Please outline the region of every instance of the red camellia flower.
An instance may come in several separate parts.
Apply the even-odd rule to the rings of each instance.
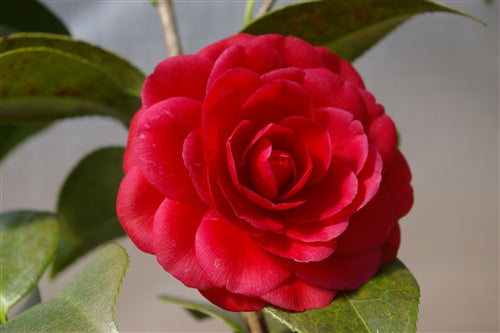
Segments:
[[[142,93],[143,105],[133,118],[124,159],[125,177],[120,187],[117,203],[118,216],[127,234],[141,250],[155,255],[164,269],[189,287],[197,288],[208,300],[225,309],[236,311],[258,310],[269,304],[286,309],[298,311],[327,306],[339,290],[355,289],[371,278],[380,266],[395,259],[400,240],[399,218],[408,212],[413,202],[409,168],[398,148],[394,123],[365,88],[361,78],[351,65],[323,47],[315,47],[293,36],[239,34],[208,46],[195,55],[183,55],[169,58],[161,62],[145,82]]]

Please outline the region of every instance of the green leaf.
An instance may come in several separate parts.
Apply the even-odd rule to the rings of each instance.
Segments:
[[[62,118],[69,117],[100,114],[116,117],[125,123],[129,122],[132,116],[141,104],[140,98],[129,94],[119,85],[103,70],[86,59],[57,49],[44,47],[31,47],[11,50],[0,54],[0,71],[3,77],[0,83],[0,97],[2,101],[2,107],[0,111],[0,123],[33,122],[45,122]]]
[[[2,333],[25,332],[48,332],[52,333],[61,332],[119,332],[113,317],[113,308],[129,262],[128,256],[125,250],[117,244],[112,243],[108,245],[97,255],[52,299],[44,303],[37,305],[2,325],[1,329]]]
[[[48,32],[69,35],[69,32],[59,18],[49,11],[46,7],[36,0],[0,0],[0,35],[3,36],[16,31],[27,31]]]
[[[293,35],[301,38],[315,45],[325,46],[346,60],[352,61],[361,55],[372,46],[401,24],[416,14],[432,12],[447,12],[461,15],[480,21],[470,15],[428,0],[321,0],[295,4],[270,12],[246,26],[242,31],[257,35],[269,33],[278,33],[284,35]]]
[[[208,316],[216,319],[228,325],[234,332],[243,333],[245,332],[242,327],[238,324],[233,319],[229,318],[231,315],[231,313],[222,309],[214,307],[209,307],[206,305],[199,304],[167,296],[159,296],[159,299],[164,302],[180,306],[186,309],[192,313],[192,314],[196,313],[195,318],[202,319]]]
[[[25,124],[21,125],[15,124],[0,124],[0,161],[16,146],[26,138],[42,130],[48,126],[48,124]]]
[[[0,323],[6,320],[7,311],[33,289],[51,261],[55,252],[59,235],[59,225],[54,214],[44,212],[22,211],[13,211],[0,214],[0,243],[1,247],[0,256]]]
[[[411,273],[400,261],[396,261],[382,267],[376,276],[355,291],[341,292],[331,304],[324,308],[298,313],[293,313],[271,307],[264,309],[271,315],[294,331],[302,333],[319,332],[345,333],[352,332],[416,332],[416,325],[420,293],[417,282]]]
[[[141,90],[145,77],[142,72],[126,60],[111,52],[94,45],[72,39],[71,37],[44,33],[19,33],[11,35],[0,42],[0,53],[25,48],[40,47],[44,47],[65,52],[88,62],[102,71],[118,86],[124,91],[134,96],[141,97]],[[47,71],[46,74],[50,78],[52,71]]]
[[[116,216],[115,203],[119,185],[124,175],[121,164],[124,148],[111,147],[98,150],[86,156],[72,171],[66,180],[60,192],[57,207],[57,215],[61,225],[61,235],[52,270],[52,276],[54,276],[87,252],[104,243],[125,234]]]

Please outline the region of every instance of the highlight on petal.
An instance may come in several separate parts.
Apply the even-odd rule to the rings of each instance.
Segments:
[[[329,241],[340,236],[346,229],[348,227],[349,221],[348,217],[340,218],[336,216],[329,218],[320,221],[306,224],[294,224],[288,223],[284,229],[287,236],[291,238],[305,242],[324,242]]]
[[[211,282],[218,288],[225,288],[231,292],[251,296],[257,296],[274,289],[290,277],[292,273],[290,263],[271,254],[259,247],[251,237],[220,217],[212,211],[206,214],[202,220],[196,235],[196,256],[205,273]]]
[[[155,189],[145,178],[139,168],[133,167],[127,173],[120,186],[118,193],[116,206],[118,219],[126,232],[137,247],[143,251],[149,253],[154,253],[154,249],[151,242],[153,235],[153,219],[156,211],[165,197],[162,193]]]
[[[195,236],[201,221],[207,211],[206,207],[171,200],[167,198],[162,203],[158,209],[154,218],[153,236],[150,242],[152,241],[157,259],[159,263],[164,269],[189,287],[204,289],[214,287],[206,277],[200,265],[196,256],[195,245]]]
[[[183,97],[176,97],[161,102],[144,111],[138,125],[138,135],[136,141],[136,148],[135,159],[147,180],[160,191],[173,200],[196,202],[200,200],[191,182],[190,177],[183,160],[183,147],[186,136],[193,130],[199,127],[201,108],[201,104],[195,100]]]
[[[225,289],[221,288],[213,288],[205,290],[199,290],[200,293],[210,301],[216,305],[226,310],[231,311],[239,312],[244,311],[258,311],[265,307],[268,303],[258,297],[251,297],[240,294],[232,293]]]
[[[206,163],[204,156],[202,145],[201,131],[198,129],[189,133],[183,143],[182,156],[185,166],[188,171],[192,183],[199,196],[205,204],[210,205],[212,204],[212,200],[209,187],[208,189],[208,179]]]
[[[339,291],[321,288],[307,283],[297,278],[292,278],[291,280],[261,297],[264,300],[276,306],[287,310],[300,311],[324,307],[331,303],[331,302]]]

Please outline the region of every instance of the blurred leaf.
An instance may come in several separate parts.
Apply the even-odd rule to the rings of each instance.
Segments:
[[[7,311],[33,289],[51,261],[55,253],[59,235],[59,225],[54,214],[44,212],[22,211],[13,211],[0,214],[0,242],[1,246],[0,257],[0,323],[5,321]]]
[[[83,255],[98,246],[117,237],[125,235],[116,215],[115,202],[119,185],[123,177],[122,164],[123,148],[112,147],[100,149],[86,156],[72,171],[66,180],[60,192],[57,207],[57,215],[61,225],[61,235],[52,270],[52,276],[54,276]]]
[[[416,325],[420,293],[418,285],[412,274],[400,261],[396,261],[382,267],[377,275],[357,290],[346,292],[340,292],[336,299],[327,307],[300,313],[293,313],[268,306],[265,310],[276,319],[286,325],[292,330],[300,333],[321,332],[343,333],[358,332],[416,332]]]
[[[321,0],[295,4],[270,12],[246,26],[242,31],[256,35],[271,33],[278,33],[284,35],[293,35],[301,38],[315,45],[325,46],[346,60],[353,61],[390,32],[415,14],[431,12],[447,12],[461,15],[480,21],[470,15],[428,0]]]
[[[19,31],[48,32],[60,34],[69,35],[69,32],[60,19],[39,2],[35,0],[0,0],[0,36],[4,36],[13,32]]]
[[[41,33],[18,33],[5,38],[0,44],[0,53],[23,48],[44,47],[65,52],[79,58],[83,61],[87,61],[104,72],[118,86],[124,91],[136,97],[140,97],[142,85],[145,79],[145,77],[143,73],[126,60],[111,52],[94,45],[72,39],[71,37]],[[45,71],[47,80],[52,78],[52,71]]]
[[[33,47],[17,49],[0,54],[0,70],[3,78],[0,83],[0,97],[2,101],[2,107],[0,111],[0,122],[4,123],[49,121],[65,117],[70,117],[97,114],[112,116],[127,124],[135,112],[141,105],[141,101],[139,97],[127,94],[107,73],[85,59],[60,50],[44,47]]]
[[[230,327],[234,332],[244,333],[245,331],[240,325],[236,323],[233,319],[229,318],[233,313],[224,310],[216,307],[210,307],[206,305],[199,304],[166,296],[160,296],[159,299],[164,302],[180,306],[184,308],[189,311],[193,314],[196,313],[195,317],[198,319],[202,319],[207,317],[211,317],[216,319],[224,323]]]
[[[43,124],[26,124],[22,125],[12,124],[0,124],[0,161],[16,146],[26,138],[44,129],[49,125]]]
[[[129,262],[127,253],[120,245],[112,243],[108,245],[85,266],[55,297],[48,301],[35,306],[2,325],[1,329],[2,333],[25,332],[53,333],[60,332],[119,332],[113,317],[113,308]]]

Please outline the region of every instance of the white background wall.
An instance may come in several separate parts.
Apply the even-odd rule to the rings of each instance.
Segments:
[[[423,332],[498,331],[499,289],[499,4],[498,0],[488,6],[482,1],[441,1],[470,13],[485,21],[488,27],[466,18],[444,13],[423,15],[412,19],[355,62],[368,88],[385,107],[396,123],[401,135],[401,147],[409,162],[414,175],[415,203],[413,210],[402,221],[403,240],[399,256],[413,272],[420,284],[422,294],[420,310],[419,330]],[[86,118],[60,122],[34,139],[28,141],[7,157],[1,168],[0,211],[22,208],[53,210],[59,185],[77,160],[95,148],[112,144],[125,145],[126,131],[117,123],[103,118]],[[166,54],[157,11],[148,1],[106,0],[83,1],[61,0],[44,0],[45,4],[62,17],[74,37],[96,44],[122,55],[148,74]],[[158,294],[168,294],[200,301],[201,296],[174,280],[156,264],[154,257],[140,253],[124,238],[119,242],[125,245],[131,257],[131,263],[116,305],[116,321],[123,332],[218,331],[227,329],[215,321],[197,324],[180,309],[159,302],[156,298]],[[242,26],[244,1],[233,0],[175,1],[184,52],[192,54],[207,44],[234,33]],[[43,299],[51,297],[75,272],[88,257],[53,282],[44,277],[41,285]]]

